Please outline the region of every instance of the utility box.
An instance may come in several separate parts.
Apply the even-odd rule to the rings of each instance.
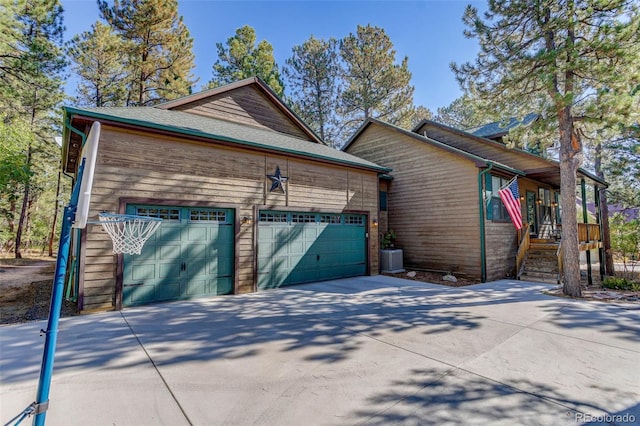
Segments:
[[[381,249],[380,252],[380,258],[381,272],[394,273],[398,273],[406,271],[403,267],[403,249]]]

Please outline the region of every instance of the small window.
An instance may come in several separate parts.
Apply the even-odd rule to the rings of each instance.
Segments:
[[[492,221],[510,221],[510,216],[509,218],[508,212],[503,203],[499,195],[498,190],[504,186],[509,182],[509,179],[491,175],[492,183],[492,197],[490,206],[492,214]]]
[[[180,209],[160,208],[144,208],[140,207],[136,209],[136,215],[140,216],[151,217],[159,218],[165,220],[180,220]]]
[[[387,211],[387,197],[388,195],[386,191],[380,191],[379,194],[379,199],[380,211]]]
[[[286,223],[287,221],[287,213],[277,212],[261,212],[260,215],[260,222],[275,223]]]
[[[353,224],[362,225],[364,224],[364,220],[363,216],[357,215],[345,215],[344,218],[344,223],[347,224]]]
[[[335,224],[339,224],[341,223],[341,219],[340,215],[333,214],[322,214],[320,217],[320,222],[322,223]]]
[[[316,215],[314,214],[298,214],[294,213],[293,215],[292,213],[292,222],[295,223],[315,223],[316,221]]]
[[[226,222],[227,219],[225,211],[215,210],[190,210],[190,222]]]

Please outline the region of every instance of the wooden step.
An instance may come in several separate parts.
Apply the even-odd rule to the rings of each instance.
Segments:
[[[521,276],[520,275],[520,280],[527,281],[548,283],[551,284],[558,284],[558,276],[557,272],[553,273],[549,272],[534,272],[525,270]]]

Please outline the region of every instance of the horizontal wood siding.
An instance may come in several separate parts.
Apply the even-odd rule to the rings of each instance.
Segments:
[[[269,100],[254,87],[245,86],[237,89],[180,106],[172,109],[209,117],[218,118],[239,123],[268,129],[309,140],[306,134]]]
[[[121,199],[149,199],[148,204],[160,204],[165,200],[187,206],[202,205],[235,209],[236,223],[236,293],[254,292],[254,235],[257,219],[254,215],[258,208],[277,208],[337,212],[356,209],[370,215],[370,220],[377,219],[377,176],[375,172],[352,170],[346,167],[241,150],[142,133],[123,132],[103,125],[94,179],[89,218],[94,221],[100,211],[118,212]],[[84,250],[85,273],[81,283],[84,289],[84,309],[115,307],[116,271],[116,256],[111,253],[112,241],[99,225],[88,225]],[[289,177],[286,195],[279,191],[269,192],[271,181],[266,176],[275,173],[276,167],[280,167],[281,175]],[[378,271],[377,239],[370,247],[371,271]],[[244,216],[252,219],[253,225],[239,223]],[[349,182],[359,182],[354,187]]]
[[[508,277],[515,277],[516,257],[518,248],[517,231],[511,222],[499,222],[485,221],[486,251],[486,272],[488,281],[498,280]]]
[[[388,194],[388,226],[397,233],[396,247],[404,249],[404,265],[408,267],[450,271],[476,276],[480,274],[479,216],[477,196],[477,182],[478,170],[473,162],[380,125],[371,124],[348,149],[350,153],[393,169],[393,177]]]

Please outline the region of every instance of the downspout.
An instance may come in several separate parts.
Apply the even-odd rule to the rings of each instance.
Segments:
[[[483,176],[487,173],[493,168],[493,164],[490,162],[489,167],[478,173],[478,191],[480,227],[480,245],[481,267],[481,282],[485,283],[487,279],[486,275],[486,259],[485,236],[485,219],[484,210],[483,183]]]

